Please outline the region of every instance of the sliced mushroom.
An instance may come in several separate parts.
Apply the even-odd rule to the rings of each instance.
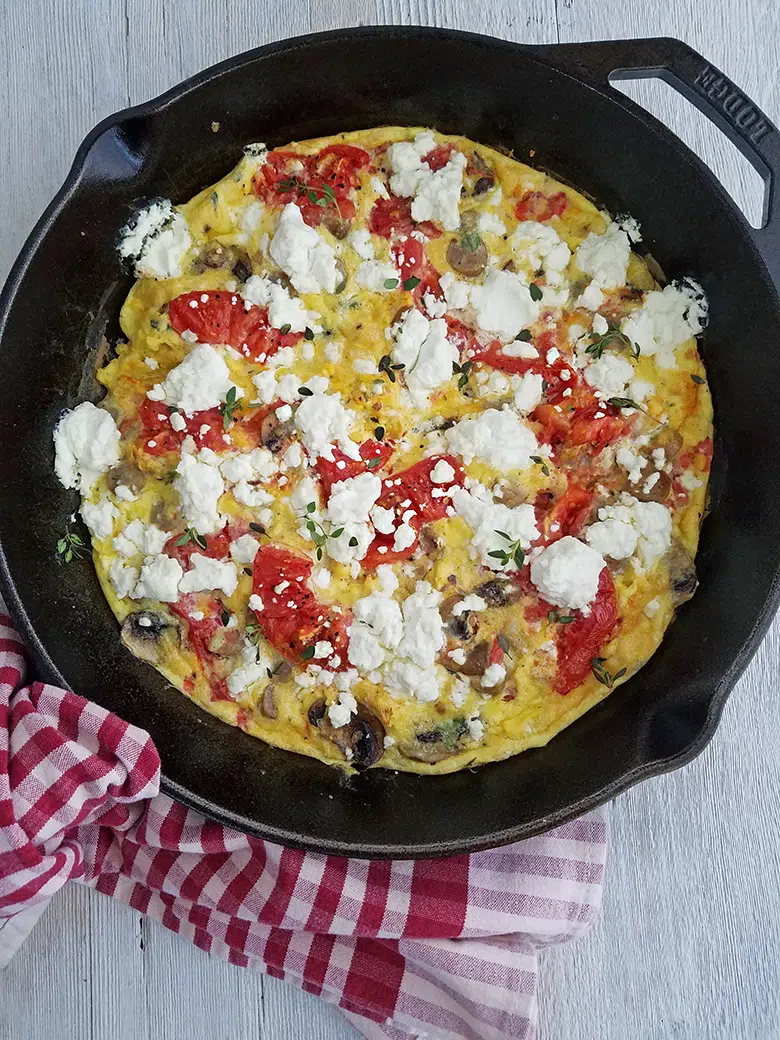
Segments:
[[[695,592],[698,584],[694,561],[679,541],[675,540],[667,552],[665,560],[669,573],[674,607],[677,607],[691,599]]]
[[[236,655],[241,651],[243,643],[243,638],[238,628],[219,627],[214,632],[209,640],[208,647],[209,652],[220,657],[232,657]]]
[[[252,262],[248,254],[241,252],[238,256],[232,268],[232,272],[236,279],[241,282],[246,282],[252,276],[253,272]]]
[[[193,262],[192,270],[199,273],[207,269],[232,268],[236,260],[236,254],[232,247],[224,245],[219,242],[211,242],[203,248]]]
[[[487,248],[481,238],[475,246],[468,238],[464,236],[460,239],[453,239],[448,246],[446,257],[448,263],[457,272],[467,277],[475,277],[481,274],[487,266],[488,254]]]
[[[144,475],[137,467],[127,462],[123,461],[114,466],[106,475],[106,480],[109,490],[113,492],[118,485],[123,485],[129,488],[133,493],[137,493],[143,488],[145,480]]]
[[[158,500],[153,504],[150,516],[151,522],[162,530],[172,532],[181,526],[181,521],[179,508],[177,504],[163,500]]]
[[[351,224],[350,220],[344,219],[334,210],[329,209],[325,214],[323,218],[322,223],[332,235],[338,239],[344,239],[348,235]]]
[[[477,179],[472,190],[472,195],[477,196],[484,194],[493,189],[495,185],[495,179],[491,176],[484,176]]]
[[[512,582],[503,581],[499,579],[492,579],[477,587],[476,594],[486,601],[490,607],[502,607],[518,601],[521,597],[521,592],[518,586]]]
[[[122,624],[121,633],[122,642],[140,659],[152,664],[158,664],[161,641],[165,638],[180,640],[180,628],[175,618],[153,611],[138,611],[128,615]]]
[[[270,412],[263,418],[260,428],[260,438],[262,444],[275,454],[283,454],[294,440],[295,428],[294,424],[291,420],[283,421],[279,419],[275,412]]]
[[[399,750],[406,758],[430,764],[434,764],[456,754],[461,750],[458,746],[460,739],[464,736],[468,729],[467,725],[463,719],[456,719],[447,724],[451,730],[447,735],[447,740],[441,728],[434,728],[430,730],[417,733],[412,744],[403,744],[399,746]]]
[[[273,683],[269,683],[264,690],[260,705],[261,713],[266,717],[272,719],[276,719],[278,714],[275,696],[275,687]]]
[[[293,669],[290,662],[286,660],[281,660],[272,670],[273,677],[280,682],[285,681],[291,677]]]
[[[666,472],[652,471],[648,475],[643,475],[638,484],[632,484],[627,480],[622,488],[640,501],[663,503],[667,500],[672,484],[671,478]],[[654,472],[658,477],[648,489],[644,490]]]
[[[419,543],[418,548],[421,553],[428,557],[437,552],[440,548],[440,543],[436,536],[433,532],[430,525],[424,525],[419,532]]]
[[[475,646],[468,654],[463,664],[457,665],[451,658],[447,657],[447,668],[460,674],[471,676],[483,675],[488,668],[490,655],[491,646],[489,642],[483,641]]]
[[[501,488],[501,492],[500,503],[510,508],[514,508],[527,502],[528,498],[528,492],[520,486],[510,484]]]
[[[447,598],[442,604],[440,610],[441,616],[451,637],[459,642],[467,642],[474,638],[479,628],[479,618],[473,611],[464,611],[458,614],[453,613],[455,607],[463,598],[463,594],[459,593]]]
[[[347,277],[346,270],[341,260],[337,260],[335,265],[338,275],[336,284],[334,290],[335,294],[340,294],[345,288],[347,284]]]
[[[475,151],[471,153],[470,160],[470,165],[484,175],[493,176],[493,169],[488,163],[478,152]]]
[[[385,729],[380,719],[364,705],[358,702],[357,713],[352,716],[347,724],[337,728],[332,725],[328,717],[324,700],[318,700],[310,707],[308,715],[309,721],[328,739],[343,751],[351,750],[352,756],[347,760],[356,771],[363,771],[378,761],[384,750]]]

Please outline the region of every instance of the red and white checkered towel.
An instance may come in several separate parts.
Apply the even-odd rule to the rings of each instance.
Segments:
[[[209,953],[289,981],[338,1005],[364,1037],[401,1039],[418,1036],[471,1040],[524,1040],[535,1037],[537,948],[579,936],[595,918],[600,901],[605,854],[606,816],[602,809],[545,835],[496,850],[441,860],[388,862],[356,860],[284,849],[216,824],[159,793],[159,757],[148,734],[74,694],[39,682],[24,685],[26,666],[23,645],[8,616],[0,612],[0,964],[9,959],[53,894],[69,880],[79,881],[153,916]]]

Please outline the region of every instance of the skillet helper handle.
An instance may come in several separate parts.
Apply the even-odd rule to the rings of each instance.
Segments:
[[[615,79],[658,78],[669,84],[713,122],[739,149],[761,176],[765,186],[764,223],[760,229],[750,228],[752,237],[776,285],[780,288],[780,139],[778,128],[728,77],[685,43],[673,38],[634,39],[557,46],[558,57],[565,57],[568,70],[577,69],[585,79],[595,80],[600,87],[607,86]]]

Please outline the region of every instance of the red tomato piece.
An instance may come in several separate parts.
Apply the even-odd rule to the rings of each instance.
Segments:
[[[435,238],[441,236],[441,231],[432,223],[428,221],[416,223],[411,216],[411,199],[392,195],[388,198],[378,198],[374,204],[369,215],[369,227],[371,232],[385,238],[389,239],[397,235],[408,235],[416,228],[422,232],[429,238]]]
[[[254,183],[255,190],[269,205],[280,206],[293,202],[300,208],[303,219],[309,226],[318,226],[327,213],[334,212],[346,220],[355,214],[355,206],[349,196],[359,183],[358,170],[370,164],[371,158],[368,152],[352,146],[336,144],[327,147],[316,155],[307,156],[287,151],[274,151],[268,154],[266,162],[257,172]],[[326,186],[335,197],[336,205],[325,191]]]
[[[447,164],[454,149],[454,145],[438,145],[428,153],[422,157],[422,161],[428,164],[431,170],[436,171],[442,168]]]
[[[322,486],[325,497],[329,497],[331,488],[334,483],[356,476],[369,468],[367,463],[372,462],[371,470],[376,472],[384,466],[392,455],[394,447],[391,442],[372,439],[364,442],[360,447],[361,460],[355,460],[348,457],[338,448],[333,448],[334,461],[329,461],[321,457],[316,461],[316,467]],[[378,463],[373,463],[373,459],[379,459]]]
[[[215,673],[214,665],[217,659],[209,649],[210,642],[217,631],[223,627],[223,605],[216,597],[205,604],[197,601],[193,595],[184,595],[175,603],[170,604],[170,610],[186,621],[189,643],[202,665],[210,686],[212,700],[231,700],[225,679]],[[199,621],[190,616],[196,610],[197,603],[197,610],[205,614]]]
[[[550,219],[554,216],[561,216],[568,206],[568,200],[565,192],[558,192],[548,196],[536,191],[527,191],[515,206],[515,213],[519,221],[537,221],[542,222]]]
[[[417,301],[421,300],[424,293],[429,292],[438,297],[440,293],[438,272],[428,260],[423,243],[409,235],[394,243],[391,249],[391,256],[398,267],[401,277],[401,282],[404,287],[408,279],[413,277],[419,279],[419,283],[410,290]]]
[[[441,455],[424,459],[408,469],[385,477],[383,491],[377,503],[383,508],[393,510],[398,524],[407,510],[414,510],[415,515],[409,519],[409,524],[418,536],[413,543],[404,549],[396,551],[393,547],[395,536],[377,533],[362,561],[364,569],[372,569],[382,563],[392,563],[410,558],[416,550],[419,540],[419,531],[424,524],[444,517],[451,500],[446,496],[434,496],[433,492],[464,483],[465,471],[457,459],[451,456]],[[455,472],[454,480],[447,484],[434,484],[430,477],[431,472],[437,463],[443,460],[450,464]]]
[[[335,670],[342,670],[348,667],[347,653],[349,616],[319,602],[307,584],[313,565],[311,558],[277,545],[265,545],[256,553],[253,571],[254,592],[263,600],[263,610],[254,613],[267,641],[287,658],[302,664],[312,659],[311,649],[317,641],[329,641],[340,660]],[[284,581],[288,583],[279,593],[275,591]]]
[[[224,343],[239,351],[252,362],[261,362],[274,354],[282,347],[295,345],[303,337],[301,332],[289,332],[285,334],[269,326],[266,309],[252,305],[247,308],[245,301],[237,294],[224,291],[187,292],[169,302],[169,315],[172,327],[179,333],[191,330],[202,343]]]
[[[163,547],[163,552],[180,563],[184,570],[187,570],[192,553],[196,553],[216,559],[224,559],[228,557],[232,538],[237,536],[230,533],[226,527],[222,532],[200,536],[206,541],[206,549],[190,539],[182,545],[175,544],[181,536],[180,534],[172,535]]]
[[[591,671],[592,661],[612,635],[617,622],[617,598],[610,570],[605,566],[600,575],[597,595],[587,616],[576,610],[574,622],[557,626],[556,638],[557,654],[557,669],[554,686],[559,694],[566,695],[583,681]]]
[[[168,405],[152,401],[146,398],[139,408],[139,414],[142,424],[140,438],[146,453],[157,457],[173,451],[179,450],[184,439],[188,435],[192,436],[198,448],[208,447],[215,451],[226,450],[231,446],[223,440],[224,430],[223,418],[219,408],[215,408],[195,413],[191,418],[184,415],[185,429],[181,431],[174,430],[170,423],[171,410]]]
[[[571,483],[565,492],[554,503],[551,508],[547,507],[546,499],[542,499],[537,505],[537,522],[544,532],[546,544],[549,544],[567,535],[576,536],[580,533],[590,518],[595,495],[595,491]],[[550,530],[555,524],[556,530]]]

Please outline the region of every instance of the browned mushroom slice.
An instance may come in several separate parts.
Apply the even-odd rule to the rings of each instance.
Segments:
[[[208,269],[231,269],[236,262],[237,257],[234,248],[216,241],[208,243],[201,251],[192,264],[192,271],[200,273]]]
[[[431,729],[416,734],[413,742],[399,745],[399,750],[405,757],[430,764],[434,764],[456,754],[460,751],[459,742],[468,730],[467,724],[463,718],[450,719]]]
[[[263,419],[260,426],[260,438],[262,444],[275,454],[283,454],[294,440],[295,427],[293,422],[280,420],[275,412],[269,412]]]
[[[448,263],[457,272],[467,277],[475,277],[481,274],[487,266],[488,254],[487,248],[477,232],[473,231],[465,234],[459,239],[453,239],[448,246],[446,257]]]
[[[645,473],[637,484],[632,484],[627,480],[624,484],[622,489],[640,501],[663,503],[667,500],[671,487],[671,478],[667,473],[651,470],[649,474]]]
[[[144,474],[135,466],[125,461],[123,461],[114,466],[106,475],[106,482],[109,490],[113,492],[117,486],[123,485],[127,487],[134,493],[138,493],[143,487],[145,480]]]
[[[448,670],[457,672],[464,675],[473,676],[483,675],[488,667],[491,647],[489,642],[483,641],[475,646],[468,654],[463,664],[457,664],[447,655],[446,660],[446,666]]]
[[[447,598],[442,604],[440,610],[441,616],[445,623],[448,632],[451,637],[459,642],[467,642],[474,638],[479,628],[479,619],[473,611],[464,611],[460,613],[454,613],[454,608],[463,599],[463,595],[459,593]]]
[[[322,223],[335,238],[340,239],[344,239],[348,235],[351,224],[350,220],[344,219],[335,211],[329,209],[323,217]]]
[[[347,282],[347,277],[346,270],[343,264],[340,260],[337,260],[335,266],[338,273],[337,281],[334,290],[335,294],[340,294],[345,289]]]
[[[275,684],[269,683],[264,689],[262,698],[260,704],[261,713],[266,717],[272,719],[276,719],[278,713],[275,695]]]
[[[253,268],[251,260],[248,254],[243,251],[236,251],[236,259],[232,267],[232,272],[236,279],[241,282],[245,282],[253,275]]]
[[[479,175],[472,188],[472,195],[478,196],[483,194],[492,189],[495,185],[495,179],[494,172],[490,166],[479,153],[475,151],[471,154],[470,161],[470,166],[480,172]]]
[[[178,644],[180,640],[180,629],[178,623],[173,617],[154,611],[138,611],[128,615],[122,624],[121,633],[122,642],[140,659],[152,664],[158,664],[163,642],[167,640]]]
[[[318,700],[309,709],[308,717],[311,724],[318,728],[322,735],[331,741],[344,752],[350,765],[357,771],[363,771],[378,761],[384,750],[385,729],[380,719],[362,703],[358,702],[357,711],[344,726],[335,728],[329,720],[324,700]],[[347,750],[351,751],[351,758],[346,755]]]
[[[506,581],[496,578],[485,582],[476,588],[475,592],[491,607],[502,607],[518,601],[522,594],[519,588],[514,582]]]
[[[694,561],[680,542],[675,539],[665,557],[670,579],[673,603],[675,607],[679,606],[692,598],[698,585]]]
[[[436,553],[440,548],[440,544],[430,525],[424,525],[421,529],[419,535],[419,542],[417,551],[427,557],[429,557]]]
[[[232,657],[236,655],[241,651],[243,643],[243,638],[241,633],[237,627],[230,628],[224,627],[219,627],[214,632],[208,642],[208,649],[210,653],[220,657]]]

